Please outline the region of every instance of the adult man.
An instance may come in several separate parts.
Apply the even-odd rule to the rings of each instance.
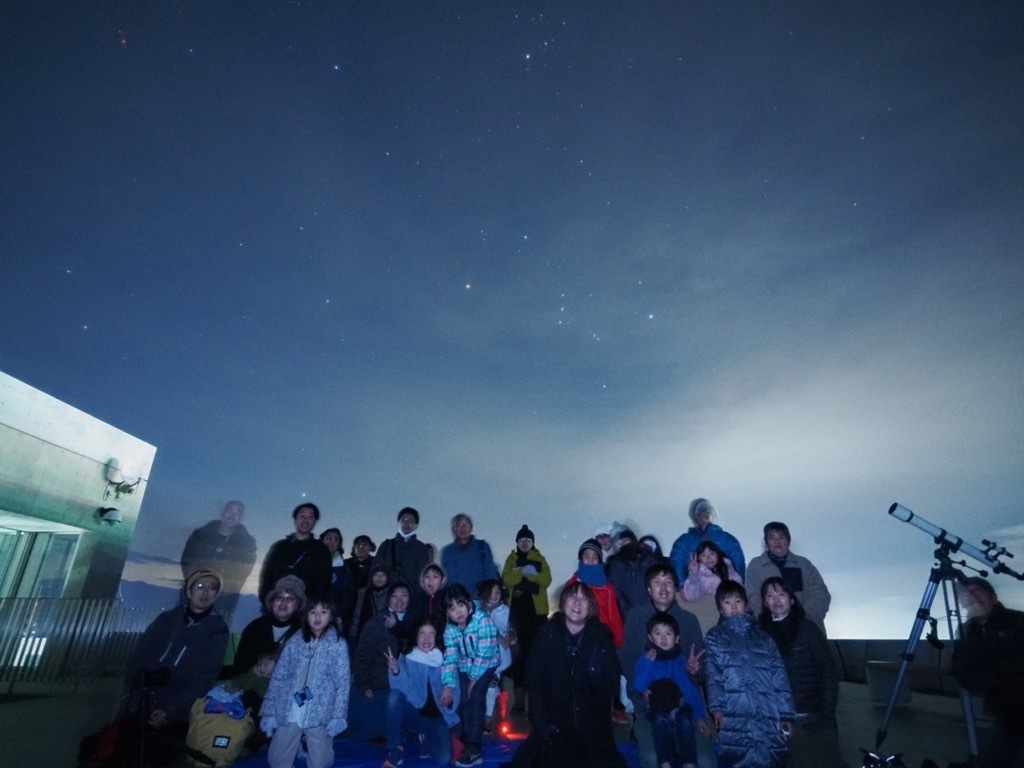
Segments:
[[[293,574],[302,580],[308,595],[327,595],[331,580],[331,554],[326,545],[312,536],[313,529],[320,518],[320,511],[314,503],[302,503],[294,509],[292,515],[295,532],[274,543],[265,556],[260,576],[259,596],[261,603],[265,603],[268,594],[281,577]]]
[[[745,563],[744,554],[738,540],[717,524],[718,517],[716,508],[706,498],[696,498],[689,505],[689,516],[693,524],[688,531],[677,538],[672,547],[669,557],[675,569],[680,585],[686,580],[691,556],[702,541],[708,540],[714,543],[721,549],[741,578],[745,575]]]
[[[243,524],[245,506],[240,500],[230,500],[223,505],[218,518],[194,530],[187,540],[181,555],[181,566],[183,578],[201,568],[215,569],[223,579],[217,610],[229,621],[237,604],[242,587],[254,567],[256,556],[256,541]]]
[[[756,617],[761,612],[760,588],[764,580],[772,576],[781,576],[799,600],[809,618],[825,631],[824,620],[830,605],[831,596],[818,569],[808,559],[791,552],[790,547],[791,538],[788,525],[774,520],[763,527],[766,552],[751,560],[747,567],[745,582],[749,609]]]
[[[643,714],[646,704],[643,693],[633,689],[632,682],[637,660],[646,649],[648,620],[657,612],[665,612],[674,617],[679,624],[679,645],[687,659],[686,670],[696,684],[702,682],[703,672],[702,657],[704,653],[704,642],[698,621],[693,614],[681,608],[676,601],[678,582],[674,569],[670,563],[661,562],[650,567],[645,576],[649,598],[649,602],[632,607],[625,621],[623,645],[619,651],[619,658],[636,715],[633,724],[633,731],[638,743],[638,751],[643,768],[655,768],[657,762],[650,722]],[[710,751],[705,739],[699,739],[698,744],[703,757]]]
[[[110,752],[101,759],[97,753],[102,741],[99,733],[86,737],[80,745],[79,762],[84,764],[114,767],[140,764],[142,749],[148,764],[168,764],[180,751],[187,729],[191,705],[214,685],[221,669],[228,638],[228,629],[222,617],[212,608],[221,588],[219,574],[206,568],[190,573],[184,584],[184,604],[160,613],[150,624],[137,642],[127,665],[115,740]]]
[[[982,715],[992,718],[994,728],[978,728],[980,758],[983,768],[1024,765],[1024,612],[1008,609],[1000,602],[990,582],[980,577],[971,577],[964,581],[960,597],[969,619],[963,626],[962,635],[954,644],[953,667],[961,684],[971,693],[976,704],[975,717]]]
[[[400,582],[409,585],[412,590],[418,589],[419,577],[423,569],[431,560],[427,545],[417,539],[415,531],[418,527],[420,519],[419,512],[411,507],[405,507],[397,514],[398,532],[393,538],[384,541],[374,556],[373,565],[383,564],[387,569],[392,584]]]
[[[473,534],[473,522],[467,514],[460,513],[453,517],[451,523],[453,542],[443,547],[441,551],[441,564],[447,576],[448,585],[458,583],[465,587],[471,594],[475,594],[477,584],[482,580],[500,578],[490,545],[484,540],[475,538]]]
[[[272,590],[268,593],[264,606],[267,612],[253,620],[242,630],[234,660],[234,674],[240,674],[250,669],[257,661],[261,654],[280,649],[285,641],[300,627],[306,599],[304,584],[296,575],[286,575],[279,579]]]

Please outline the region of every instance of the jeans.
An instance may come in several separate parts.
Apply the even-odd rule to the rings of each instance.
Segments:
[[[388,748],[402,747],[405,733],[411,733],[424,736],[423,749],[437,765],[447,765],[452,759],[451,738],[448,728],[443,717],[424,717],[409,702],[405,695],[399,691],[391,690],[388,695],[385,724]]]
[[[659,764],[667,763],[697,764],[697,750],[694,723],[692,718],[677,708],[670,713],[652,712],[648,714],[651,725],[655,751]]]
[[[481,744],[485,715],[487,690],[495,670],[489,669],[480,678],[473,683],[472,693],[468,692],[470,678],[463,671],[458,674],[461,694],[459,714],[462,725],[463,741],[477,746]]]

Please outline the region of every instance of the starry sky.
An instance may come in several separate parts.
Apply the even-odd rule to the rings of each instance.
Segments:
[[[815,561],[833,591],[832,637],[904,637],[932,566],[930,538],[885,514],[895,500],[975,544],[992,537],[1019,555],[1008,564],[1024,572],[1022,449],[1024,445],[1024,11],[1019,3],[623,3],[170,1],[6,3],[0,19],[0,369],[158,447],[127,572],[169,584],[184,537],[229,498],[242,498],[262,550],[291,529],[291,507],[312,499],[345,535],[393,536],[397,509],[410,504],[422,512],[421,539],[446,544],[451,514],[467,511],[503,559],[523,522],[530,524],[559,581],[572,574],[577,546],[602,521],[621,520],[669,545],[685,528],[689,500],[708,496],[750,557],[760,552],[761,525],[775,518],[790,524],[793,550]],[[995,586],[1008,604],[1024,607],[1022,583],[1000,575]]]

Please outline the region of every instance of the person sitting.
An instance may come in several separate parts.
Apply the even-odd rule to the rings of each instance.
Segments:
[[[390,690],[388,694],[385,721],[387,756],[381,768],[396,768],[403,763],[405,734],[418,735],[423,750],[436,765],[447,765],[452,759],[451,729],[458,725],[459,694],[456,689],[449,704],[443,705],[438,701],[444,688],[441,678],[443,651],[438,621],[429,615],[420,618],[413,628],[415,643],[408,653],[396,655],[389,646],[385,651],[389,674],[388,679]]]
[[[183,586],[183,604],[158,615],[141,635],[128,661],[118,717],[114,724],[84,739],[79,750],[80,763],[95,768],[119,768],[138,763],[143,753],[148,764],[165,765],[174,761],[180,752],[187,732],[190,709],[197,699],[205,695],[215,683],[222,666],[228,639],[228,627],[214,607],[220,588],[220,576],[210,569],[199,569],[190,574]]]
[[[233,674],[241,674],[254,667],[260,655],[269,652],[277,652],[290,637],[299,629],[305,606],[306,596],[302,580],[293,574],[280,578],[266,597],[264,605],[267,612],[253,620],[243,629],[233,661]]]

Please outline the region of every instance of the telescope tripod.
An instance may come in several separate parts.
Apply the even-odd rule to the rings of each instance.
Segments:
[[[944,541],[937,540],[939,547],[934,554],[937,564],[933,566],[904,651],[893,689],[876,736],[874,751],[866,754],[865,765],[882,765],[878,752],[887,735],[887,731],[897,700],[901,685],[906,675],[909,664],[913,661],[916,648],[926,623],[930,623],[934,634],[937,621],[929,614],[940,583],[944,599],[950,642],[953,642],[962,626],[959,600],[955,588],[955,581],[963,582],[966,577],[954,565],[967,565],[963,561],[955,563],[950,560],[951,547]],[[969,751],[969,765],[980,766],[977,736],[972,703],[969,693],[961,687],[960,692],[961,703],[967,732]],[[931,633],[928,637],[930,642],[938,643],[937,637]],[[950,591],[953,597],[953,610],[950,609]],[[953,615],[956,616],[956,633],[953,624]]]

